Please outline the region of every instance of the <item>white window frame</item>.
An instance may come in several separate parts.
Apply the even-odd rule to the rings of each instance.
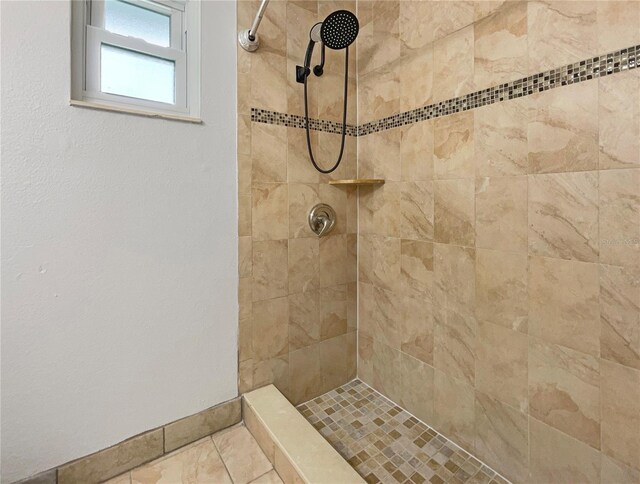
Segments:
[[[171,24],[171,39],[169,48],[149,43],[141,39],[117,34],[104,30],[104,0],[72,0],[72,41],[71,48],[72,84],[71,96],[73,100],[104,106],[110,106],[124,111],[128,109],[156,114],[200,116],[200,0],[124,0],[128,3],[169,15]],[[175,66],[175,104],[166,103],[107,93],[100,91],[101,47],[102,43],[172,61]]]

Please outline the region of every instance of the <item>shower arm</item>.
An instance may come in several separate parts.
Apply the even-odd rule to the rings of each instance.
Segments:
[[[267,7],[269,0],[262,0],[261,4],[250,29],[242,30],[238,35],[238,40],[241,47],[250,52],[257,50],[259,46],[259,39],[257,33],[258,29]]]

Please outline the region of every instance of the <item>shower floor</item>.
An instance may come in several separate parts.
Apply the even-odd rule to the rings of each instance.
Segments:
[[[357,379],[298,406],[299,410],[306,418],[368,483],[431,483],[435,484],[450,483],[505,483],[509,482],[483,463],[361,381]]]

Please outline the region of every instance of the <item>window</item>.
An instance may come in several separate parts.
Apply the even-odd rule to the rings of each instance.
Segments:
[[[72,99],[121,108],[128,108],[156,113],[178,114],[199,116],[199,79],[200,3],[196,0],[77,0],[72,2],[73,27],[72,38]]]

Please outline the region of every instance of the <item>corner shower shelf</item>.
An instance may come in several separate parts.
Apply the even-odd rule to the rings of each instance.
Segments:
[[[332,180],[328,182],[330,185],[347,186],[370,186],[381,185],[385,183],[385,179],[342,179],[340,180]]]

